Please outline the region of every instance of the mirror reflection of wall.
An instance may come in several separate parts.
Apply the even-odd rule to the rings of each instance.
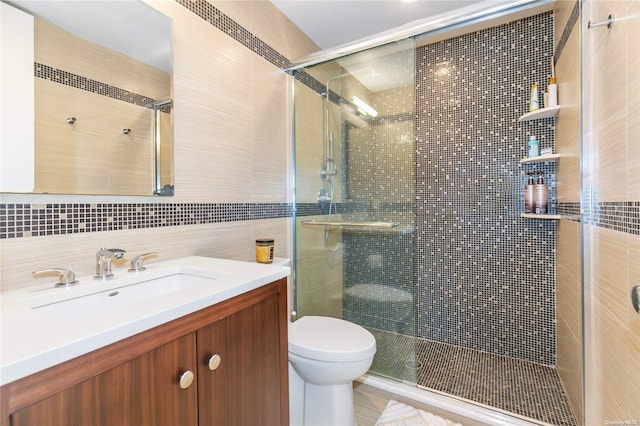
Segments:
[[[157,185],[161,187],[173,184],[172,137],[172,105],[164,106],[157,115],[153,105],[171,99],[171,69],[163,69],[88,40],[80,35],[75,35],[37,16],[34,21],[35,151],[34,193],[129,195],[153,195]],[[136,3],[155,15],[160,13],[140,2],[95,2],[94,7],[102,7]],[[162,149],[159,160],[154,157],[157,140],[156,131],[160,136],[159,143]],[[163,16],[168,23],[168,33],[163,36],[170,43],[171,38],[170,19]],[[156,161],[163,168],[156,179]],[[144,28],[146,21],[140,20],[134,24]],[[112,22],[94,10],[93,14]],[[124,31],[125,38],[133,36]],[[115,25],[114,32],[122,32]],[[16,2],[18,8],[24,2]],[[153,123],[159,118],[160,124]]]

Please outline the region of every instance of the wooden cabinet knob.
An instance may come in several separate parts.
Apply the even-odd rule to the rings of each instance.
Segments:
[[[188,370],[179,375],[179,385],[181,389],[186,389],[190,387],[194,380],[195,376],[193,372]]]
[[[209,370],[213,371],[217,369],[220,365],[221,361],[221,359],[220,355],[216,354],[214,354],[209,358],[208,362],[208,366]]]

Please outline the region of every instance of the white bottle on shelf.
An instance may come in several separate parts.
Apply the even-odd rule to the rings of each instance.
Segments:
[[[551,77],[549,81],[548,88],[547,87],[548,95],[548,105],[545,104],[545,107],[557,107],[558,105],[558,96],[556,79],[555,77]]]

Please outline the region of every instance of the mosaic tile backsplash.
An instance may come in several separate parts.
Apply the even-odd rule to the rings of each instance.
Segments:
[[[292,216],[291,205],[286,203],[127,203],[109,204],[58,203],[54,204],[0,204],[0,239],[43,236],[134,229],[203,224],[289,217]]]
[[[537,82],[544,88],[550,75],[550,65],[553,54],[553,16],[548,13],[419,48],[417,54],[417,242],[416,256],[418,267],[417,314],[418,337],[551,365],[555,365],[555,222],[519,218],[523,208],[522,189],[526,181],[525,171],[542,170],[547,178],[550,201],[555,200],[554,163],[519,164],[519,159],[526,157],[526,146],[530,135],[536,135],[542,147],[554,147],[554,118],[518,123],[518,117],[527,112],[531,84]],[[550,202],[550,212],[555,212],[555,205]]]

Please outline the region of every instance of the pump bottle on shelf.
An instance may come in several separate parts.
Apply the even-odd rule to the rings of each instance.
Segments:
[[[539,171],[541,172],[537,172],[538,176],[537,182],[534,186],[534,214],[547,214],[548,210],[548,187],[543,178],[543,172]]]
[[[524,192],[524,212],[529,214],[534,212],[534,183],[533,172],[527,173],[528,177]]]

